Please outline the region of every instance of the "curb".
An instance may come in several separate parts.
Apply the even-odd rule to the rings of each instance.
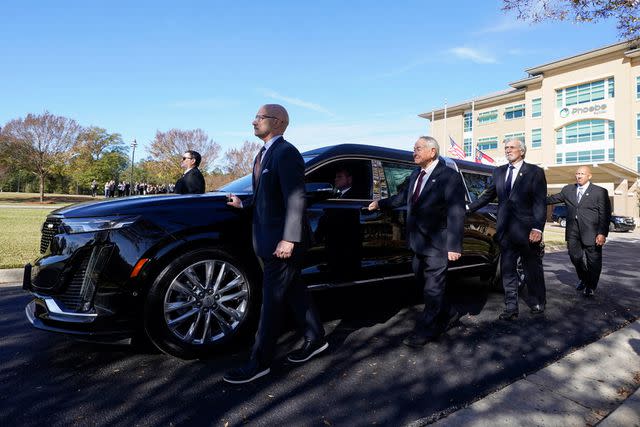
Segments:
[[[24,269],[22,268],[16,268],[12,269],[0,269],[0,284],[17,283],[22,284],[23,275]]]

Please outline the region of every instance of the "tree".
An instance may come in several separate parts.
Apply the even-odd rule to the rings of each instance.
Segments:
[[[94,126],[82,129],[74,145],[72,159],[69,170],[75,185],[88,189],[93,179],[101,183],[113,179],[118,179],[127,168],[129,160],[126,148],[119,133],[108,133],[105,129]]]
[[[183,172],[180,166],[181,157],[186,150],[194,150],[201,154],[202,160],[199,168],[205,173],[211,168],[219,154],[220,148],[219,144],[210,139],[202,129],[188,130],[172,129],[166,132],[157,131],[156,135],[149,148],[150,158],[146,165],[153,171],[152,175],[161,182],[174,182]],[[153,161],[153,165],[148,163]]]
[[[234,179],[248,174],[252,172],[253,164],[255,158],[261,147],[261,143],[245,141],[241,147],[237,149],[230,149],[225,152],[226,164],[224,169],[227,174],[231,175]]]
[[[8,122],[2,129],[0,138],[5,146],[13,155],[16,162],[20,168],[31,172],[37,175],[39,179],[40,195],[40,201],[44,201],[45,180],[49,174],[63,163],[69,160],[71,152],[71,148],[74,144],[81,128],[73,119],[54,115],[46,111],[41,115],[28,114],[25,118],[14,119]]]
[[[548,19],[561,20],[571,19],[576,22],[596,22],[610,18],[616,19],[620,38],[627,39],[640,40],[640,0],[516,0],[503,0],[503,11],[516,11],[518,19],[536,22],[540,22]]]

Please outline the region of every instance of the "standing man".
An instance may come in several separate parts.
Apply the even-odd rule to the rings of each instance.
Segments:
[[[203,194],[205,191],[205,181],[202,174],[198,168],[201,161],[201,156],[198,152],[191,150],[186,150],[182,156],[181,167],[185,169],[182,177],[178,179],[175,185],[175,193],[180,194]]]
[[[97,179],[93,179],[91,185],[91,191],[92,197],[94,197],[95,199],[96,196],[98,184],[96,180]]]
[[[498,317],[502,320],[515,320],[519,315],[518,302],[517,258],[520,257],[525,272],[527,287],[533,303],[530,313],[538,315],[544,313],[546,301],[546,290],[542,266],[541,247],[542,235],[546,219],[546,179],[543,171],[540,167],[524,162],[526,147],[525,142],[518,139],[506,139],[504,143],[505,157],[509,163],[494,169],[492,182],[476,201],[469,205],[469,211],[475,211],[498,198],[497,231],[496,235],[501,251],[500,266],[505,297],[505,310]]]
[[[592,297],[598,283],[602,267],[602,249],[608,235],[611,212],[611,206],[607,190],[591,183],[592,174],[589,166],[580,166],[575,172],[576,184],[568,184],[559,193],[547,197],[547,204],[565,203],[567,207],[565,238],[570,258],[576,269],[579,281],[576,287],[577,291],[583,291],[586,297]]]
[[[290,362],[303,363],[328,348],[322,324],[313,308],[306,288],[301,280],[301,266],[302,258],[310,239],[310,229],[305,214],[304,162],[298,150],[282,137],[289,123],[288,113],[284,107],[276,104],[266,104],[259,109],[253,122],[254,132],[265,144],[256,157],[253,169],[253,198],[242,201],[235,195],[230,195],[228,205],[237,208],[253,209],[253,247],[263,266],[263,299],[258,329],[250,358],[247,364],[226,374],[223,378],[226,382],[237,384],[246,383],[269,373],[281,327],[286,302],[293,311],[298,327],[305,339],[301,348],[289,354],[287,358]]]
[[[416,279],[423,289],[425,305],[421,320],[417,324],[415,332],[404,340],[404,344],[413,347],[420,347],[436,339],[457,316],[451,309],[445,297],[445,289],[448,261],[455,261],[460,258],[462,250],[465,210],[465,189],[460,175],[453,169],[446,166],[444,159],[439,157],[439,144],[434,138],[422,136],[414,144],[414,161],[419,167],[410,175],[408,184],[403,191],[391,197],[372,202],[369,206],[369,210],[398,208],[407,205],[406,225],[409,245],[414,254],[412,265]]]

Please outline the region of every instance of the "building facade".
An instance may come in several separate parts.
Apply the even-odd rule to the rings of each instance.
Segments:
[[[574,174],[578,165],[590,165],[593,172],[593,182],[607,188],[612,199],[614,213],[639,217],[638,198],[640,163],[640,46],[622,42],[525,70],[529,77],[510,83],[511,89],[480,97],[451,106],[419,115],[431,121],[431,134],[448,147],[450,138],[463,148],[469,160],[475,160],[477,148],[500,164],[505,162],[502,141],[507,138],[522,138],[527,144],[526,160],[545,168],[550,194],[558,192],[565,184],[575,181]]]

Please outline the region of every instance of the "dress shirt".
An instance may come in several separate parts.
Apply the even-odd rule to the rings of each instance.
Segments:
[[[582,197],[584,197],[588,188],[590,184],[590,181],[589,181],[582,186],[577,185],[576,192],[576,198],[577,196],[579,191],[582,190]]]
[[[421,170],[425,172],[425,174],[422,180],[420,189],[418,194],[420,194],[428,181],[429,178],[432,172],[435,168],[440,160],[436,159],[426,168],[422,168]],[[417,179],[414,185],[413,190],[411,194],[412,194],[416,191],[417,183],[418,185],[418,180]]]
[[[525,160],[521,160],[511,165],[509,165],[514,167],[512,174],[511,186],[510,187],[512,191],[513,189],[513,185],[518,175],[524,161]],[[505,183],[506,181],[506,176],[505,178]]]

